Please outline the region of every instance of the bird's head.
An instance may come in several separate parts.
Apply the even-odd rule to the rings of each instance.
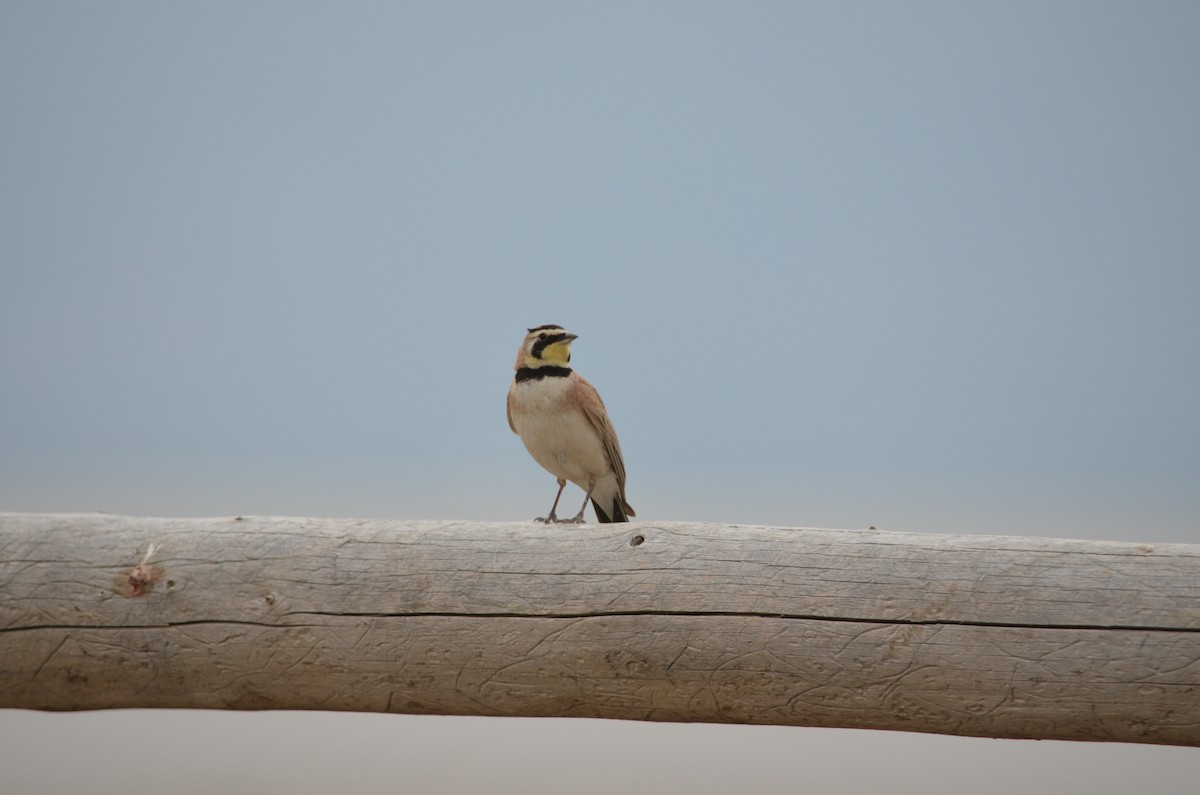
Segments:
[[[566,366],[570,360],[570,345],[577,335],[567,332],[563,327],[556,325],[544,325],[530,329],[524,339],[517,358],[516,369],[552,366]]]

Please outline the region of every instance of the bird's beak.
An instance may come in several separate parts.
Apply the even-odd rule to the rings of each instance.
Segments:
[[[565,342],[571,342],[578,338],[578,335],[569,332],[565,334]]]

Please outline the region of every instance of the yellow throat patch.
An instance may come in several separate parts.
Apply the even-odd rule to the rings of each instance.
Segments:
[[[569,362],[570,356],[570,345],[573,340],[563,340],[546,346],[542,352],[541,361],[548,364],[561,366],[565,366]]]

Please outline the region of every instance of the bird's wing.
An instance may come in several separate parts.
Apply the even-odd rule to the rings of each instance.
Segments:
[[[620,444],[614,427],[597,390],[585,379],[576,375],[570,388],[570,398],[574,400],[598,434],[623,495],[626,476]]]
[[[515,433],[517,433],[513,419],[513,413],[514,395],[512,389],[510,388],[507,399],[507,412],[508,424],[510,425],[510,429]]]

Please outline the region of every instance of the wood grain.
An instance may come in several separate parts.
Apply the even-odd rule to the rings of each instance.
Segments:
[[[0,514],[0,707],[60,710],[142,707],[345,710],[484,715],[565,716],[891,729],[971,735],[1200,745],[1200,546],[662,523],[546,527],[534,524],[271,518],[160,519],[99,515]]]

